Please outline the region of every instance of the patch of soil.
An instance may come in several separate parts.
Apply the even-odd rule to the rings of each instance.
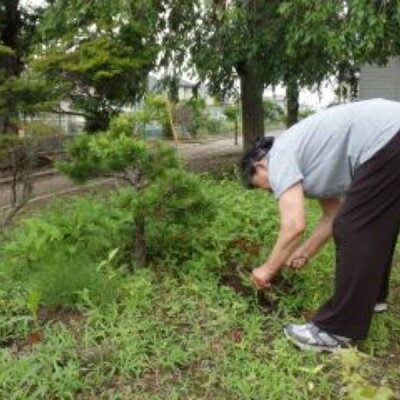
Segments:
[[[42,329],[44,325],[55,323],[60,323],[70,328],[72,328],[85,319],[85,316],[81,313],[77,311],[66,310],[60,309],[56,310],[52,310],[45,308],[41,308],[38,312],[38,317],[36,321],[33,318],[27,322],[30,330],[24,339],[18,338],[16,334],[13,336],[9,336],[7,339],[0,342],[0,347],[5,348],[10,348],[15,353],[19,353],[28,350],[44,341],[45,337]]]
[[[254,289],[243,284],[240,277],[238,275],[230,274],[226,274],[221,276],[220,281],[219,280],[220,285],[226,286],[231,288],[238,294],[243,297],[254,298]],[[258,290],[256,293],[258,305],[262,307],[265,311],[272,311],[274,305],[272,299],[268,295],[266,290]]]
[[[198,173],[208,173],[217,178],[223,178],[229,175],[234,175],[234,171],[235,167],[238,163],[240,156],[237,154],[231,154],[219,155],[205,157],[200,157],[196,159],[192,159],[187,162],[187,168],[191,171]]]
[[[10,349],[14,353],[21,353],[30,349],[36,345],[42,343],[44,339],[44,335],[40,328],[36,327],[36,329],[31,331],[27,335],[24,339],[18,339],[14,337],[9,337],[8,340],[1,343],[1,347]]]
[[[231,340],[236,343],[240,343],[242,340],[243,333],[242,331],[238,329],[235,329],[230,332],[230,336],[229,334]]]
[[[251,263],[251,259],[255,256],[259,254],[262,248],[262,243],[258,242],[251,241],[245,238],[240,238],[235,240],[234,240],[227,244],[226,248],[224,251],[223,258],[227,261],[228,265],[232,263],[231,259],[233,254],[238,251],[246,256],[245,263]],[[235,267],[235,265],[232,266]]]
[[[307,321],[311,321],[315,314],[315,311],[310,310],[306,310],[302,312],[302,314],[303,318]]]
[[[61,323],[67,326],[70,326],[78,322],[81,322],[85,317],[81,312],[61,309],[53,310],[45,308],[41,308],[38,313],[38,320],[41,325],[46,324],[57,323]]]

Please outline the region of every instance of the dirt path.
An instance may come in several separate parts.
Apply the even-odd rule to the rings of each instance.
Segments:
[[[196,170],[206,170],[211,162],[217,159],[226,157],[236,159],[240,154],[242,149],[240,140],[238,147],[234,145],[233,138],[226,138],[201,142],[178,143],[178,150],[180,157],[187,162],[190,168]],[[82,186],[78,186],[66,177],[49,171],[49,174],[45,173],[36,178],[34,187],[33,200],[45,199],[56,194],[62,194],[82,190]],[[11,196],[9,185],[0,182],[0,208],[8,207]],[[113,184],[113,179],[99,179],[91,182],[83,186],[83,188],[96,186],[102,184]]]

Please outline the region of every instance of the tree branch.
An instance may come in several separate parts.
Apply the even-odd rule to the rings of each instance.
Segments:
[[[51,109],[53,110],[49,110],[49,112],[61,115],[66,115],[79,116],[87,118],[89,118],[91,117],[87,114],[80,112],[69,111],[63,110],[57,110]]]

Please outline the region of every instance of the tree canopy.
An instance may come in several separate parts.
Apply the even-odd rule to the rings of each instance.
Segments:
[[[119,113],[124,106],[134,104],[144,93],[147,87],[148,74],[156,65],[158,50],[157,38],[159,15],[163,10],[157,2],[139,1],[115,1],[111,0],[95,1],[72,0],[74,1],[56,0],[46,12],[39,32],[41,37],[41,46],[37,47],[31,65],[34,70],[43,76],[72,103],[72,108],[81,112],[87,117],[87,131],[106,130],[112,116]]]
[[[289,125],[297,120],[299,88],[317,86],[328,76],[356,80],[355,71],[365,62],[384,64],[391,55],[399,54],[400,0],[329,0],[322,2],[315,0],[286,0],[282,1],[242,0],[47,0],[47,7],[33,11],[25,10],[17,0],[0,0],[0,91],[5,99],[10,99],[15,90],[15,100],[23,99],[23,87],[27,90],[26,100],[37,89],[41,102],[48,109],[61,98],[69,99],[72,109],[86,117],[88,131],[106,130],[111,118],[125,107],[136,103],[146,92],[149,72],[158,69],[164,73],[172,101],[176,101],[179,78],[183,75],[191,75],[200,82],[206,82],[211,92],[222,97],[239,91],[241,98],[245,147],[250,146],[254,139],[264,134],[263,94],[265,87],[281,83],[287,87]],[[3,100],[3,116],[5,104],[11,104],[14,110],[33,112],[39,108]],[[3,87],[8,77],[14,78]],[[24,69],[24,63],[29,59],[28,67]]]

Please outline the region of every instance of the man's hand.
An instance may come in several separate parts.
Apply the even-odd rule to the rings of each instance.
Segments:
[[[258,289],[272,287],[271,281],[278,272],[288,258],[295,250],[305,229],[306,221],[304,203],[304,191],[301,183],[299,182],[283,193],[279,199],[280,221],[280,229],[278,238],[266,262],[260,267],[253,270],[252,275],[252,281]]]
[[[273,278],[276,274],[267,267],[269,266],[260,266],[262,267],[255,268],[252,272],[252,281],[256,288],[259,289],[268,289],[272,287],[272,283],[271,282]]]
[[[296,269],[303,268],[308,262],[319,250],[327,240],[331,239],[333,221],[343,201],[341,198],[337,198],[335,199],[321,199],[320,203],[323,213],[318,225],[309,239],[298,248],[287,260],[285,264],[289,267]]]
[[[291,256],[289,258],[286,262],[286,265],[291,268],[298,269],[302,268],[308,263],[309,259],[308,255],[304,253],[301,249],[299,249]]]

